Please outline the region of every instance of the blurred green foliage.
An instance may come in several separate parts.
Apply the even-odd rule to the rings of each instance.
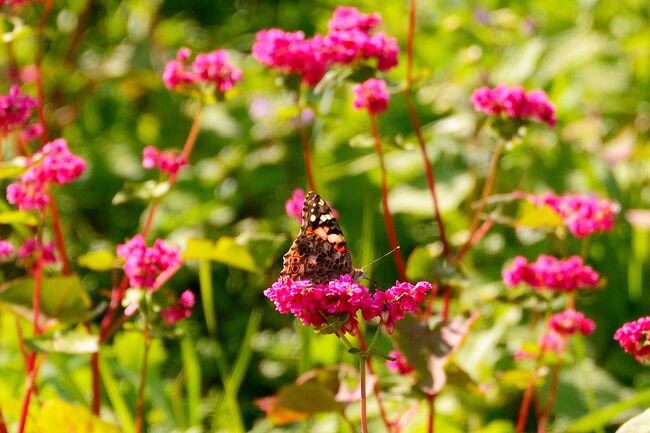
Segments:
[[[113,199],[126,183],[154,179],[139,165],[144,145],[180,149],[190,128],[191,101],[165,89],[160,78],[164,65],[182,45],[197,52],[226,47],[245,77],[226,101],[207,107],[191,165],[162,201],[153,232],[185,249],[188,238],[236,241],[250,252],[245,261],[219,260],[202,270],[212,276],[212,305],[203,305],[184,326],[185,337],[154,339],[148,383],[148,424],[152,432],[189,431],[227,431],[232,411],[242,410],[245,429],[257,432],[297,431],[298,427],[273,430],[253,401],[276,392],[307,368],[355,361],[334,336],[312,335],[310,347],[300,349],[300,332],[291,318],[276,313],[261,292],[277,278],[284,252],[298,227],[284,212],[284,204],[295,187],[306,187],[292,95],[282,85],[282,78],[256,63],[249,54],[256,31],[267,27],[322,33],[337,1],[231,1],[71,0],[55,4],[45,32],[43,69],[50,137],[62,136],[90,165],[82,180],[56,191],[69,253],[73,259],[94,250],[110,250],[139,230],[148,202],[135,200],[114,206]],[[597,322],[597,332],[577,344],[575,364],[563,370],[552,429],[558,432],[595,410],[632,397],[650,385],[650,375],[612,341],[613,332],[624,322],[650,312],[650,225],[626,221],[627,209],[650,207],[650,2],[638,0],[516,2],[494,0],[478,2],[420,0],[415,45],[416,102],[438,182],[443,216],[454,247],[461,245],[486,172],[495,137],[478,130],[481,120],[470,105],[469,94],[480,85],[505,83],[545,89],[557,107],[559,122],[554,131],[533,124],[522,142],[505,150],[496,181],[496,192],[525,191],[590,192],[619,201],[623,210],[612,233],[591,238],[586,246],[568,237],[564,242],[503,226],[495,227],[468,256],[463,270],[469,282],[457,295],[454,311],[476,310],[481,316],[455,361],[469,377],[453,380],[438,399],[438,432],[511,432],[521,393],[512,353],[539,334],[538,318],[515,303],[504,302],[499,272],[514,255],[588,251],[588,262],[608,279],[604,290],[578,298],[578,306]],[[307,100],[316,117],[311,137],[319,192],[336,207],[357,267],[391,249],[381,220],[378,162],[369,141],[367,116],[352,109],[351,86],[333,81]],[[399,89],[405,76],[402,53],[400,66],[386,75],[393,93],[389,110],[379,120],[391,184],[390,202],[402,251],[423,266],[440,261],[440,247],[421,160]],[[102,373],[107,420],[119,422],[126,433],[134,409],[142,337],[129,326],[102,350]],[[57,397],[88,406],[91,385],[87,357],[51,354],[40,375],[40,399]],[[15,421],[25,376],[12,316],[4,309],[0,313],[0,401],[6,417]],[[4,68],[33,64],[34,31],[42,6],[28,6],[19,13],[22,22],[0,54]],[[384,30],[405,46],[408,1],[354,1],[361,10],[381,12]],[[113,275],[78,267],[81,282],[95,305],[107,299]],[[647,395],[635,404],[576,431],[611,431],[638,408],[650,405]],[[199,257],[190,257],[186,267],[167,286],[177,293],[188,287],[199,293]],[[393,262],[388,258],[371,267],[371,278],[383,287],[397,277]],[[317,415],[312,431],[339,431],[334,416]],[[379,381],[387,380],[387,395],[401,401],[400,388],[380,367]],[[425,431],[422,413],[404,431]],[[463,392],[468,380],[481,385],[479,394]],[[223,383],[223,371],[233,365],[237,377]],[[208,328],[203,312],[212,308],[216,324]],[[2,267],[6,279],[15,276],[9,264]],[[389,350],[390,342],[382,337],[380,347]],[[248,340],[252,351],[241,349]]]

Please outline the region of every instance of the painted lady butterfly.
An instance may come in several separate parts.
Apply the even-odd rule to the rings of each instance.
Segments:
[[[295,280],[308,279],[314,284],[325,283],[337,279],[342,275],[350,275],[355,281],[365,276],[365,271],[353,267],[350,253],[346,245],[345,239],[337,221],[327,203],[316,192],[309,192],[304,201],[302,215],[302,222],[300,231],[289,250],[283,257],[283,269],[280,277]]]

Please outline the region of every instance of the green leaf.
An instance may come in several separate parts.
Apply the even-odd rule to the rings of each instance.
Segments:
[[[260,401],[257,402],[265,412],[267,417],[272,423],[280,425],[296,421],[317,413],[328,412],[337,412],[341,410],[341,406],[335,399],[333,393],[325,386],[317,383],[310,382],[301,384],[293,384],[282,387],[275,396],[265,399],[264,404]]]
[[[112,269],[115,265],[116,257],[111,251],[105,250],[98,250],[96,251],[92,251],[82,255],[77,259],[78,265],[99,272]]]
[[[63,276],[43,277],[41,288],[40,311],[45,317],[56,319],[65,323],[76,323],[85,319],[92,303],[77,274]],[[9,281],[0,285],[0,302],[10,307],[15,306],[25,309],[31,309],[33,304],[34,286],[34,279],[30,277],[24,277]]]
[[[223,236],[214,243],[210,240],[190,238],[188,241],[187,247],[183,255],[184,260],[201,259],[208,259],[251,272],[258,272],[258,268],[253,257],[247,248],[238,243],[233,237]]]
[[[26,159],[21,157],[9,161],[1,162],[0,165],[0,179],[16,178],[23,174],[27,170]]]
[[[650,408],[641,414],[629,420],[620,427],[615,433],[650,433]]]
[[[22,224],[30,226],[36,226],[38,223],[38,219],[35,214],[23,211],[7,211],[0,213],[0,224]]]
[[[630,398],[605,406],[578,419],[564,430],[568,433],[582,433],[591,432],[608,424],[619,414],[627,410],[639,407],[648,407],[650,404],[650,388],[636,394]],[[628,433],[635,430],[623,430],[623,432]],[[640,430],[639,433],[644,433],[648,430]],[[617,433],[621,433],[620,429]]]
[[[52,400],[47,400],[43,405],[36,420],[36,430],[40,433],[59,433],[63,432],[86,433],[121,433],[117,428],[105,422],[91,413],[88,409],[82,406],[69,403],[61,400],[54,399]]]
[[[86,333],[76,332],[69,332],[52,335],[42,335],[35,338],[25,339],[27,346],[32,350],[38,352],[52,353],[83,354],[94,353],[98,351],[99,345],[99,339],[97,335],[90,335]]]
[[[141,183],[126,182],[121,191],[118,192],[114,197],[112,201],[113,205],[123,204],[130,201],[150,201],[164,196],[169,191],[170,187],[169,182],[158,182],[152,180]]]
[[[535,228],[542,228],[553,229],[564,225],[563,221],[560,215],[555,212],[550,206],[545,205],[541,206],[537,206],[527,201],[522,201],[519,211],[519,215],[515,223],[517,226],[521,226]]]

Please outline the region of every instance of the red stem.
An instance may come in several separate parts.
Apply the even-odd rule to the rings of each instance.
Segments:
[[[438,295],[439,287],[439,283],[436,281],[432,283],[432,289],[428,296],[426,303],[424,315],[423,319],[424,321],[428,320],[431,316],[433,312],[433,306]]]
[[[492,157],[488,173],[476,211],[470,224],[469,233],[470,231],[470,236],[467,242],[458,252],[456,256],[456,261],[459,262],[470,247],[470,243],[476,234],[480,220],[480,217],[487,203],[487,198],[491,193],[498,166],[498,163],[503,146],[503,142],[499,140],[496,145]]]
[[[382,147],[376,122],[375,117],[370,111],[369,113],[371,128],[375,141],[375,146],[379,159],[381,175],[382,203],[384,219],[391,246],[393,250],[393,256],[399,273],[403,281],[408,281],[405,270],[405,266],[402,258],[401,251],[398,247],[397,239],[394,228],[391,214],[388,205],[388,193],[387,176]]]
[[[443,321],[447,321],[449,319],[449,315],[451,296],[451,286],[447,284],[445,284],[443,290],[443,302],[441,315]]]
[[[0,406],[0,433],[8,433],[8,432],[4,418],[1,408]]]
[[[427,395],[428,407],[428,428],[427,432],[429,433],[433,433],[435,429],[435,402],[436,394],[429,394],[431,395]]]
[[[410,5],[408,25],[407,34],[407,41],[406,64],[406,89],[410,92],[412,85],[412,74],[413,52],[414,39],[415,23],[416,12],[417,6],[417,0],[411,0]]]
[[[298,112],[297,121],[300,139],[302,146],[308,185],[309,191],[317,191],[315,179],[313,172],[312,160],[309,139],[305,126],[302,119],[303,113],[302,100],[303,86],[301,85],[296,103],[297,103]]]
[[[203,109],[203,105],[200,105],[195,113],[193,121],[189,132],[184,145],[181,155],[188,160],[196,142],[200,128],[200,122]]]
[[[561,361],[558,361],[553,370],[549,392],[547,396],[546,403],[542,412],[538,420],[538,433],[545,433],[547,423],[552,411],[557,393],[559,382],[560,371],[562,365]]]
[[[55,200],[51,199],[49,203],[49,208],[52,215],[52,221],[53,229],[55,236],[55,241],[59,254],[61,258],[62,266],[62,272],[65,276],[71,273],[68,257],[66,251],[64,238],[62,233],[59,214],[57,205]]]
[[[140,375],[140,381],[138,389],[136,407],[135,429],[135,433],[141,433],[144,422],[144,412],[145,396],[146,382],[148,367],[149,339],[148,321],[145,318],[145,327],[143,333],[143,340],[144,349],[142,363],[142,369]]]
[[[544,347],[541,347],[539,354],[537,356],[535,366],[528,383],[526,390],[525,389],[520,409],[516,429],[516,433],[523,433],[525,428],[529,412],[531,402],[534,394],[535,386],[537,379],[537,373],[541,365],[541,362],[545,353]]]
[[[487,233],[494,223],[491,219],[487,219],[473,234],[469,240],[469,241],[465,243],[457,253],[457,261],[460,261],[469,250]]]

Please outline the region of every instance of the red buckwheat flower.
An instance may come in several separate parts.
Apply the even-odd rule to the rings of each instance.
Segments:
[[[285,209],[288,216],[295,218],[299,225],[302,221],[302,210],[305,197],[305,194],[303,190],[299,188],[294,190],[291,198],[285,202]]]
[[[614,337],[625,351],[630,354],[641,363],[648,363],[650,360],[650,316],[645,316],[635,321],[626,323],[614,333]]]
[[[396,373],[400,375],[408,375],[414,371],[413,367],[410,365],[402,353],[396,350],[394,350],[389,353],[389,357],[393,358],[393,360],[387,360],[386,365],[389,370]]]
[[[20,93],[20,88],[14,85],[10,89],[9,94],[5,95],[0,95],[0,130],[5,134],[10,131],[26,127],[33,110],[37,105],[37,101],[29,95]]]
[[[386,110],[388,106],[389,93],[386,90],[386,83],[382,80],[371,78],[354,87],[355,98],[354,103],[354,108],[358,110],[363,109],[367,109],[372,114],[378,114]]]
[[[599,199],[591,195],[555,195],[552,191],[540,196],[528,195],[523,195],[526,199],[537,206],[541,206],[546,205],[552,208],[562,219],[564,223],[572,234],[576,237],[580,238],[585,237],[597,232],[607,231],[611,231],[613,227],[615,218],[620,211],[620,204],[606,199]]]
[[[9,241],[5,240],[0,240],[0,262],[5,262],[11,258],[14,254],[14,248],[13,244]]]
[[[548,99],[547,94],[540,90],[537,90],[526,93],[521,87],[509,87],[504,85],[500,85],[494,88],[483,87],[476,90],[471,97],[475,109],[492,116],[504,116],[510,118],[525,120],[533,119],[548,124],[549,127],[554,127],[557,121],[554,106]]]
[[[176,59],[168,62],[163,73],[163,81],[166,87],[171,90],[178,91],[190,86],[201,84],[212,86],[219,92],[224,93],[234,87],[234,85],[242,79],[242,74],[241,70],[231,65],[228,60],[228,54],[226,50],[221,49],[206,53],[199,53],[190,67],[187,63],[192,53],[188,48],[184,47],[177,50]]]
[[[554,257],[541,255],[536,262],[530,263],[522,256],[515,257],[510,266],[504,270],[502,275],[504,284],[511,287],[524,283],[536,289],[548,289],[558,291],[572,291],[585,288],[595,288],[599,282],[599,274],[589,266],[583,265],[582,259],[578,256],[573,256],[565,260],[558,259]]]
[[[384,292],[378,291],[374,293],[373,298],[377,307],[379,308],[378,313],[382,324],[389,334],[393,332],[397,321],[403,319],[407,313],[414,313],[418,311],[421,303],[424,302],[427,293],[431,290],[432,286],[429,282],[419,282],[414,285],[407,282],[402,282],[396,281],[395,285]]]
[[[182,264],[179,252],[176,248],[168,245],[163,241],[159,239],[156,240],[151,248],[147,247],[144,239],[141,235],[137,235],[125,243],[117,246],[117,254],[126,260],[123,267],[125,273],[129,280],[130,286],[134,288],[141,288],[151,290],[157,289],[156,280],[164,272],[178,268]]]
[[[155,167],[171,176],[175,176],[180,169],[188,164],[187,158],[173,151],[166,151],[162,152],[153,146],[146,146],[143,151],[143,157],[142,164],[144,168],[151,169]]]
[[[588,318],[583,313],[570,309],[568,309],[562,312],[554,314],[550,319],[549,324],[550,328],[562,335],[569,336],[579,333],[583,335],[591,334],[596,328],[595,322]]]
[[[381,17],[378,13],[366,14],[360,12],[357,8],[348,6],[340,6],[335,9],[331,18],[328,22],[328,27],[330,31],[360,30],[360,31],[367,32],[381,23]]]
[[[26,267],[31,267],[36,260],[35,252],[39,245],[37,238],[30,238],[25,240],[18,250],[17,255],[21,264]],[[50,243],[41,244],[41,265],[51,265],[56,263],[55,247],[53,242],[48,242]]]
[[[160,314],[163,320],[168,326],[172,326],[179,321],[190,317],[192,313],[192,309],[195,304],[195,295],[190,289],[183,291],[181,295],[174,305],[163,309]]]

